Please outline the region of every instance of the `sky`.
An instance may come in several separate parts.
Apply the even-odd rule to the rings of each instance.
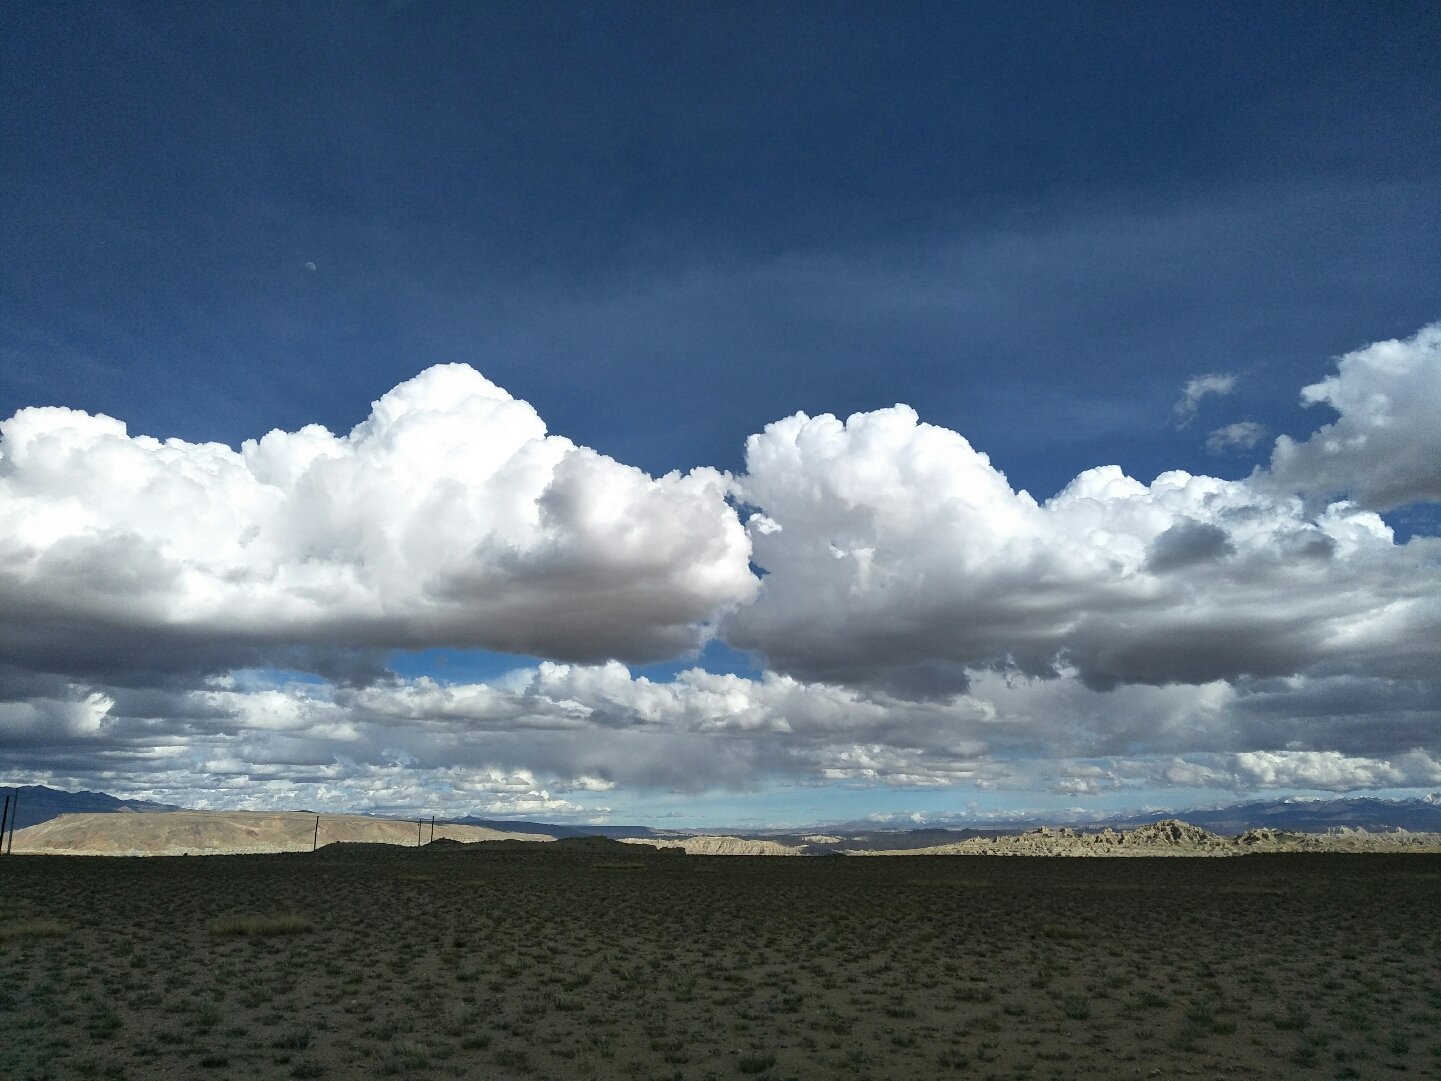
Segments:
[[[1427,3],[1139,4],[197,3],[6,4],[0,28],[0,784],[43,783],[199,807],[288,808],[757,828],[858,820],[971,823],[1020,812],[1068,816],[1339,793],[1404,796],[1441,789],[1441,13]]]

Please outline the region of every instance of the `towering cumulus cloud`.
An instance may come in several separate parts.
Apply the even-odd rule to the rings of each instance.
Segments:
[[[765,653],[776,667],[804,678],[879,686],[913,695],[964,691],[973,669],[998,667],[1038,676],[1075,670],[1088,685],[1199,683],[1248,676],[1285,676],[1328,665],[1408,675],[1425,672],[1441,658],[1441,580],[1434,545],[1398,546],[1378,515],[1343,503],[1310,514],[1302,498],[1265,486],[1169,471],[1147,486],[1108,466],[1089,470],[1044,504],[1019,491],[959,434],[920,422],[910,407],[900,406],[849,418],[794,416],[771,425],[747,444],[748,473],[736,483],[742,498],[761,510],[749,520],[757,563],[767,571],[758,601],[737,613],[727,632],[733,643]]]
[[[656,478],[547,432],[536,412],[464,365],[433,367],[381,397],[369,418],[344,437],[314,426],[229,447],[129,435],[120,421],[59,408],[25,409],[0,425],[0,648],[29,668],[85,673],[108,667],[224,668],[274,659],[283,650],[371,647],[469,646],[581,659],[667,657],[696,644],[699,624],[754,593],[747,536],[726,501],[726,479],[710,468]]]

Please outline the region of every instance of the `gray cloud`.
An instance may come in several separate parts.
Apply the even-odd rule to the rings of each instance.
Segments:
[[[1212,524],[1183,519],[1156,536],[1149,546],[1144,568],[1155,575],[1203,563],[1219,561],[1236,553],[1236,548],[1223,528]]]
[[[1258,422],[1247,420],[1227,425],[1212,431],[1206,439],[1207,450],[1213,454],[1221,454],[1231,450],[1248,450],[1257,445],[1266,435],[1266,427]]]
[[[1024,789],[1084,795],[1146,786],[1235,790],[1298,787],[1334,790],[1432,784],[1441,758],[1434,684],[1357,683],[1352,677],[1294,678],[1252,685],[1123,686],[1107,693],[1088,688],[1071,673],[1043,680],[977,670],[968,695],[919,703],[771,674],[755,679],[691,670],[663,683],[635,676],[620,665],[580,666],[545,663],[483,684],[440,684],[425,678],[357,688],[308,683],[220,680],[189,691],[121,691],[77,685],[49,698],[0,709],[0,729],[11,773],[104,788],[169,802],[281,806],[300,802],[343,808],[578,816],[602,814],[619,791],[668,790],[680,793],[752,789],[778,783]],[[1347,699],[1379,692],[1384,699],[1360,727]]]

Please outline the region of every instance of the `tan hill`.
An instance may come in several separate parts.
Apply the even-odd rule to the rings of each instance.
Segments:
[[[13,854],[128,855],[182,855],[262,853],[310,850],[315,836],[316,814],[307,812],[180,811],[139,814],[111,813],[69,813],[14,833]],[[413,846],[417,844],[417,823],[352,815],[320,815],[319,845],[337,842],[366,842]],[[550,835],[505,832],[484,827],[436,824],[433,837],[464,842],[499,840],[553,841]],[[428,821],[421,830],[421,840],[432,839]]]
[[[661,848],[683,848],[688,855],[798,856],[803,854],[803,849],[773,841],[729,836],[693,835],[659,838],[622,838],[625,844],[646,845]]]
[[[965,855],[1103,857],[1150,856],[1231,856],[1257,852],[1318,852],[1413,851],[1441,852],[1441,835],[1397,830],[1379,834],[1350,829],[1320,836],[1268,829],[1252,829],[1234,838],[1220,836],[1175,818],[1123,831],[1107,829],[1089,833],[1070,828],[1041,827],[1016,835],[975,838],[950,844],[906,850],[851,850],[846,855]]]

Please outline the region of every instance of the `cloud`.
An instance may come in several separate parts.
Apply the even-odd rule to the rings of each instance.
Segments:
[[[1239,791],[1300,789],[1339,792],[1373,789],[1428,787],[1441,782],[1441,758],[1432,751],[1417,749],[1389,758],[1346,755],[1335,751],[1306,751],[1284,750],[1248,751],[1226,756],[1213,756],[1207,760],[1179,760],[1166,768],[1165,777],[1177,785],[1232,789]]]
[[[747,600],[755,590],[746,534],[726,501],[726,477],[710,468],[656,478],[547,432],[534,410],[463,365],[431,368],[375,401],[370,417],[344,437],[313,425],[294,432],[274,431],[239,448],[129,435],[120,421],[62,408],[26,408],[0,424],[0,659],[34,669],[79,673],[151,667],[218,671],[277,660],[335,671],[347,652],[448,644],[577,659],[668,657],[695,646],[718,610]]]
[[[1277,751],[1273,752],[1242,752],[1234,757],[1234,767],[1244,786],[1304,788],[1338,791],[1369,788],[1426,786],[1441,782],[1441,762],[1424,752],[1415,752],[1394,762],[1348,756],[1332,751]]]
[[[0,701],[0,735],[6,742],[42,744],[86,739],[99,733],[115,701],[102,693],[92,691],[82,695],[72,695],[60,698],[37,697],[22,701]]]
[[[1207,450],[1213,454],[1220,454],[1229,450],[1238,449],[1244,450],[1252,448],[1266,436],[1266,426],[1254,421],[1247,420],[1230,424],[1209,433],[1206,442]]]
[[[1185,385],[1181,398],[1173,408],[1173,418],[1178,429],[1186,427],[1194,420],[1200,404],[1208,395],[1223,396],[1231,393],[1238,379],[1234,374],[1222,373],[1210,373],[1191,377]]]
[[[1155,537],[1149,546],[1144,568],[1152,574],[1161,574],[1201,564],[1221,561],[1236,555],[1236,548],[1226,530],[1216,525],[1197,521],[1187,518],[1177,522]]]
[[[0,740],[10,780],[41,780],[181,803],[595,818],[633,792],[753,791],[775,785],[1047,792],[1089,798],[1144,789],[1345,791],[1436,784],[1441,752],[1441,539],[1420,535],[1400,545],[1374,508],[1320,497],[1341,473],[1363,479],[1340,491],[1425,493],[1433,415],[1408,403],[1425,397],[1436,350],[1425,333],[1343,357],[1335,377],[1306,391],[1341,414],[1306,443],[1278,442],[1272,468],[1237,481],[1167,471],[1146,485],[1111,465],[1087,470],[1044,503],[1015,488],[981,451],[902,405],[848,417],[791,415],[750,438],[739,477],[705,469],[655,478],[548,433],[534,411],[462,365],[433,368],[392,391],[345,437],[314,426],[229,447],[131,437],[118,420],[60,409],[25,409],[0,425]],[[482,683],[400,678],[383,667],[388,650],[434,645],[512,650],[551,658]],[[713,635],[754,655],[759,677],[692,669],[662,681],[635,674],[616,658],[674,657]],[[287,682],[277,667],[320,676]]]
[[[617,663],[583,666],[544,662],[483,683],[442,684],[426,678],[357,687],[227,677],[189,691],[136,691],[75,685],[35,707],[0,705],[0,735],[7,743],[8,780],[37,778],[188,805],[267,807],[305,805],[411,813],[541,815],[579,819],[605,814],[619,792],[753,791],[776,785],[979,789],[1084,795],[1169,788],[1354,790],[1437,784],[1436,688],[1418,681],[1405,695],[1337,676],[1256,683],[1121,687],[1107,693],[1088,688],[1072,674],[1038,680],[977,670],[969,694],[921,703],[768,673],[756,679],[692,669],[663,682],[636,675]],[[1348,698],[1377,698],[1377,708],[1358,726]],[[55,722],[85,716],[94,723]]]
[[[1384,511],[1417,501],[1441,501],[1441,352],[1441,323],[1432,323],[1408,339],[1378,342],[1340,357],[1335,374],[1302,390],[1302,402],[1331,406],[1340,416],[1301,442],[1282,434],[1276,441],[1268,473],[1258,474],[1258,482],[1320,498],[1345,496],[1369,508]]]
[[[1088,470],[1045,504],[1011,488],[1004,475],[957,433],[921,422],[908,406],[839,418],[799,414],[773,424],[747,443],[747,471],[735,480],[738,496],[757,510],[749,522],[755,561],[766,571],[758,599],[735,611],[722,630],[730,644],[763,654],[775,668],[803,679],[882,688],[910,696],[964,691],[973,669],[991,667],[1049,676],[1071,667],[1091,686],[1209,682],[1251,676],[1283,676],[1331,664],[1351,670],[1418,671],[1441,660],[1441,576],[1434,539],[1398,546],[1379,516],[1342,503],[1311,513],[1298,498],[1238,482],[1169,471],[1146,486],[1111,466]]]
[[[818,783],[826,779],[930,787],[981,774],[974,758],[986,745],[979,728],[988,711],[981,702],[896,703],[772,674],[756,679],[692,669],[662,683],[634,675],[618,662],[587,666],[544,662],[486,683],[446,685],[424,678],[358,687],[222,677],[190,690],[108,690],[75,683],[43,703],[0,703],[0,731],[10,768],[31,775],[41,769],[82,786],[104,786],[106,777],[125,775],[128,789],[173,802],[194,802],[197,792],[242,793],[263,803],[294,786],[287,799],[347,808],[448,806],[451,814],[492,812],[495,799],[569,799],[574,814],[591,813],[616,788],[696,793],[711,789],[747,790],[776,780]],[[99,714],[105,723],[62,727],[56,718]]]

